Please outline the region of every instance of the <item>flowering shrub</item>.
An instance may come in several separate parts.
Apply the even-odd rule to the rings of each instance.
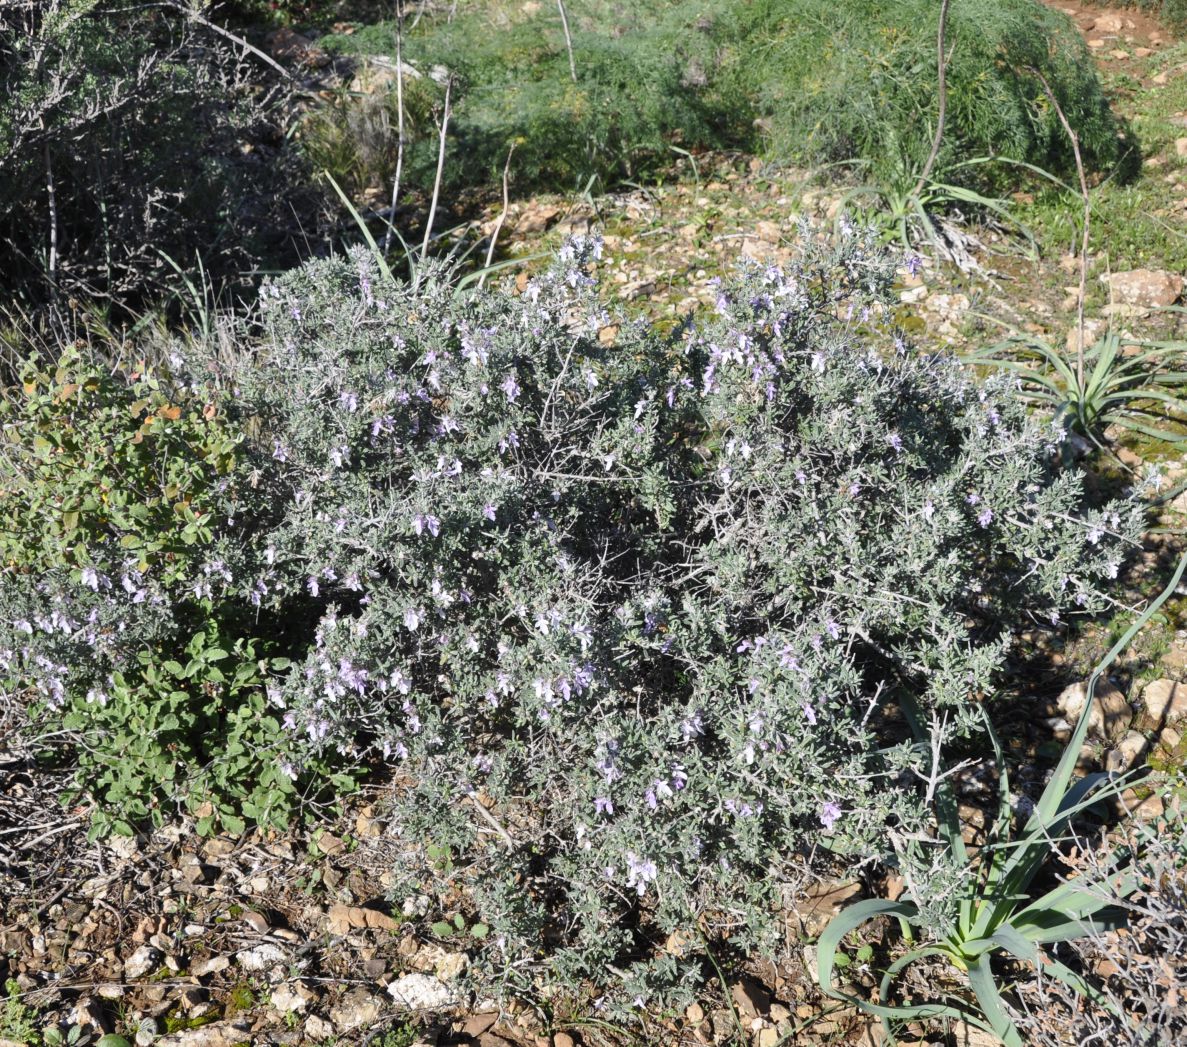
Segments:
[[[463,896],[487,928],[479,966],[525,988],[543,964],[562,982],[622,969],[627,1000],[675,976],[677,956],[629,965],[651,936],[726,931],[739,948],[772,944],[772,899],[807,846],[880,854],[887,824],[920,827],[924,814],[910,784],[915,752],[886,733],[896,693],[908,687],[922,707],[967,730],[1004,657],[1007,623],[1026,611],[1056,621],[1063,608],[1097,606],[1096,580],[1114,574],[1137,519],[1128,507],[1083,512],[1077,478],[1052,471],[1054,433],[1031,424],[1008,383],[977,384],[952,358],[915,353],[884,322],[891,264],[851,230],[836,247],[811,246],[790,270],[751,268],[721,291],[716,316],[666,340],[643,324],[625,325],[613,349],[595,337],[605,319],[589,279],[598,243],[572,242],[554,270],[516,297],[502,290],[458,296],[439,272],[415,287],[385,284],[366,253],[308,266],[264,288],[264,344],[232,375],[237,395],[261,434],[257,449],[282,518],[258,543],[254,588],[273,611],[310,598],[323,608],[304,661],[282,683],[285,723],[310,754],[379,757],[400,767],[396,823],[431,861],[404,869],[410,907],[423,892],[441,916]]]
[[[1009,621],[1097,605],[1096,581],[1114,573],[1137,521],[1129,507],[1083,510],[1076,477],[1052,471],[1054,431],[1031,424],[1008,383],[979,384],[952,359],[916,353],[886,321],[892,263],[854,230],[827,246],[804,233],[804,257],[789,269],[751,267],[721,291],[715,316],[664,337],[643,323],[624,324],[613,348],[596,337],[607,321],[591,278],[599,243],[578,240],[518,297],[507,289],[457,293],[444,270],[423,270],[415,286],[388,282],[366,252],[311,264],[263,287],[257,327],[235,360],[220,359],[218,413],[244,434],[223,477],[198,469],[218,493],[217,525],[190,546],[166,541],[170,565],[132,574],[116,533],[105,532],[103,571],[119,599],[96,611],[102,643],[117,643],[119,701],[85,701],[88,673],[62,652],[67,638],[90,638],[77,610],[65,626],[24,613],[33,636],[8,639],[8,664],[82,723],[115,714],[138,731],[190,709],[167,742],[186,754],[157,785],[171,796],[181,768],[229,766],[219,787],[224,819],[268,815],[293,777],[325,782],[330,767],[385,762],[396,767],[395,823],[409,845],[396,894],[434,929],[471,926],[479,973],[526,992],[545,965],[552,985],[622,975],[615,1002],[678,988],[695,969],[679,960],[700,935],[727,934],[735,948],[770,948],[777,941],[775,901],[809,847],[879,856],[888,825],[917,830],[927,817],[910,772],[920,757],[893,722],[902,696],[967,732],[1003,658]],[[200,719],[186,684],[229,661],[217,691],[227,713]],[[78,565],[69,567],[73,600],[92,592]],[[56,607],[18,571],[18,595]],[[229,735],[233,759],[203,764],[192,744],[210,759]]]

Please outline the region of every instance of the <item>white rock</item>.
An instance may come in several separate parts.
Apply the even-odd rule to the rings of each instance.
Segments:
[[[271,1005],[282,1014],[301,1012],[307,1005],[307,998],[290,985],[284,984],[275,989],[271,995]]]
[[[314,1042],[331,1039],[336,1035],[335,1026],[330,1022],[316,1015],[311,1015],[305,1020],[305,1033],[310,1042]]]
[[[350,993],[331,1009],[330,1018],[341,1033],[372,1024],[377,1020],[381,1009],[379,999],[362,990],[356,990]]]
[[[161,959],[161,952],[144,944],[136,949],[124,964],[124,976],[126,980],[134,981],[145,976],[153,971]]]
[[[1174,303],[1182,293],[1184,283],[1182,275],[1162,270],[1138,269],[1112,274],[1105,278],[1114,302],[1126,305],[1148,308],[1168,306]]]
[[[251,1026],[240,1021],[215,1023],[197,1028],[179,1031],[162,1037],[155,1041],[155,1047],[231,1047],[236,1043],[250,1042]]]
[[[1180,683],[1167,679],[1162,679],[1148,684],[1142,692],[1142,702],[1143,724],[1152,728],[1161,728],[1171,726],[1187,718],[1187,684]]]
[[[228,968],[230,961],[226,955],[215,955],[197,962],[191,966],[190,973],[196,977],[201,977],[221,971]]]
[[[437,1010],[455,1005],[458,1001],[457,995],[437,978],[425,974],[414,973],[404,975],[386,987],[396,1004],[416,1010]]]
[[[1139,765],[1144,758],[1147,748],[1147,740],[1143,734],[1137,731],[1129,730],[1114,749],[1110,750],[1106,757],[1105,764],[1106,770],[1115,773],[1127,771]]]
[[[284,962],[287,954],[277,946],[270,943],[265,943],[250,949],[236,953],[236,960],[245,970],[255,972],[262,971],[275,964]]]

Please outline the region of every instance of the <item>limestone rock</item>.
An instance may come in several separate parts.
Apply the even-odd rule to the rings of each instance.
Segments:
[[[1147,729],[1159,729],[1172,726],[1187,718],[1187,685],[1166,679],[1162,679],[1148,684],[1142,692],[1141,705],[1141,726]]]
[[[1146,737],[1138,731],[1128,730],[1114,749],[1107,754],[1105,762],[1106,770],[1115,773],[1121,773],[1132,769],[1137,766],[1143,761],[1148,747]]]
[[[263,971],[276,964],[285,962],[286,953],[279,947],[270,943],[265,943],[250,949],[241,951],[236,954],[236,959],[244,970],[254,972]]]
[[[1163,270],[1137,269],[1111,274],[1107,279],[1113,303],[1146,308],[1154,308],[1172,305],[1183,292],[1183,276]]]
[[[1083,343],[1085,347],[1090,346],[1108,330],[1108,321],[1098,318],[1089,318],[1084,321]],[[1079,325],[1075,324],[1069,329],[1066,339],[1066,347],[1069,353],[1073,353],[1078,350],[1080,343],[1080,336]]]
[[[160,962],[162,954],[156,949],[146,945],[142,945],[136,949],[124,964],[124,978],[129,981],[135,981],[151,973]]]
[[[345,1032],[374,1024],[380,1013],[380,1001],[363,990],[356,990],[349,993],[330,1010],[330,1017],[339,1032]]]
[[[388,985],[387,990],[397,1004],[416,1010],[437,1010],[454,1006],[459,1000],[454,991],[437,978],[426,974],[411,973],[404,975]]]
[[[271,993],[271,1005],[282,1014],[296,1013],[304,1010],[308,1003],[307,997],[290,985],[282,984]]]
[[[1097,687],[1089,717],[1088,734],[1112,743],[1118,741],[1129,728],[1133,718],[1133,712],[1124,695],[1115,686],[1103,680]],[[1057,698],[1058,710],[1074,724],[1079,718],[1085,706],[1087,688],[1084,682],[1069,685]]]

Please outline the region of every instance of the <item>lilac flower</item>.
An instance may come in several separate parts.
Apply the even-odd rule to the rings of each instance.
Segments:
[[[403,621],[406,629],[414,633],[418,628],[422,619],[422,613],[419,608],[410,607],[404,610]]]
[[[842,815],[841,809],[834,803],[830,801],[825,803],[821,809],[819,816],[821,824],[826,830],[831,831],[833,827]]]
[[[440,521],[436,516],[417,513],[412,519],[412,526],[415,533],[419,538],[426,529],[434,537],[438,536],[440,532]]]
[[[917,276],[922,269],[923,265],[923,261],[919,255],[913,254],[907,258],[905,266],[909,275],[913,278]]]
[[[344,390],[339,397],[339,405],[349,412],[354,413],[358,408],[358,398],[357,394],[349,390]]]
[[[608,816],[613,815],[614,811],[612,802],[609,797],[599,796],[594,799],[594,803],[595,813],[607,815]]]
[[[839,640],[841,633],[838,623],[833,620],[829,620],[826,624],[826,631],[833,640]]]
[[[504,394],[509,403],[514,403],[520,395],[521,389],[514,374],[508,374],[499,387]]]
[[[100,586],[99,575],[93,567],[84,567],[81,573],[81,582],[97,592]]]
[[[817,716],[813,706],[809,703],[804,703],[803,710],[805,717],[810,726],[815,726],[817,723]]]
[[[635,889],[640,898],[646,893],[647,885],[655,881],[658,875],[658,869],[654,862],[629,851],[626,854],[628,877],[626,887]]]
[[[988,506],[977,516],[977,521],[982,528],[987,528],[993,519],[993,512]]]
[[[288,449],[280,440],[274,440],[274,449],[272,457],[279,462],[286,462],[288,458]]]

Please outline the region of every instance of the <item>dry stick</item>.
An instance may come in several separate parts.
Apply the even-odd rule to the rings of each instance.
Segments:
[[[942,0],[940,11],[937,39],[938,107],[936,128],[929,154],[911,195],[917,198],[929,178],[937,160],[945,129],[947,100],[946,73],[948,58],[946,51],[946,32],[950,0]]]
[[[566,10],[563,0],[557,0],[557,4],[565,38],[572,81],[577,84],[577,76],[575,66],[573,47]]]
[[[1041,84],[1071,142],[1084,204],[1084,212],[1080,256],[1080,276],[1078,293],[1077,354],[1077,378],[1080,389],[1084,387],[1085,353],[1084,339],[1087,274],[1090,237],[1090,220],[1091,200],[1077,134],[1071,126],[1043,74],[1031,66],[1028,70],[1035,75]]]
[[[389,251],[394,229],[397,201],[400,186],[405,140],[405,129],[403,95],[403,78],[402,45],[404,10],[403,0],[397,0],[396,59],[396,78],[398,135],[396,165],[392,190],[390,211],[384,239],[383,249],[385,256]]]
[[[446,151],[447,130],[450,112],[450,96],[452,84],[452,77],[447,80],[442,119],[439,137],[439,149],[433,193],[423,241],[421,258],[422,264],[427,257],[435,215],[438,203]],[[419,282],[419,268],[417,282]]]
[[[466,794],[482,818],[495,830],[509,850],[514,850],[515,842],[506,830],[482,803],[474,792],[470,791]]]
[[[227,39],[228,39],[254,54],[286,78],[296,81],[296,77],[264,52],[243,38],[208,20],[192,8],[183,5],[179,3],[167,2],[160,6],[170,7],[182,13]]]
[[[502,186],[503,190],[503,208],[492,234],[485,261],[484,270],[479,279],[478,284],[479,288],[483,286],[494,255],[499,234],[508,214],[509,204],[509,169],[515,145],[513,141],[509,150],[503,174]]]
[[[44,148],[44,153],[46,169],[46,183],[50,220],[49,239],[48,272],[52,297],[56,303],[57,297],[56,272],[58,261],[58,215],[51,152],[48,140]],[[44,119],[42,125],[44,129]]]

